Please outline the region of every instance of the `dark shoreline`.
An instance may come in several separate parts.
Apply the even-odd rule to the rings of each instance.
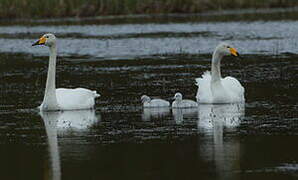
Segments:
[[[149,0],[144,1],[138,0],[94,0],[90,1],[80,0],[49,0],[45,1],[37,0],[4,0],[0,2],[0,19],[12,19],[35,18],[56,18],[79,17],[88,17],[112,15],[151,14],[160,14],[179,13],[186,14],[207,12],[212,11],[227,10],[246,9],[251,8],[256,9],[263,8],[267,9],[274,8],[286,8],[298,6],[298,1],[284,0],[226,0],[218,2],[218,0],[159,0],[161,1]]]

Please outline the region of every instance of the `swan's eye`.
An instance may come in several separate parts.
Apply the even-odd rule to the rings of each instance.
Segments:
[[[49,38],[49,36],[45,36],[45,38]]]
[[[227,46],[228,50],[230,47],[231,46]]]

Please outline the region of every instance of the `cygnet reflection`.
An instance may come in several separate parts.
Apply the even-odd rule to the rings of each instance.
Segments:
[[[158,119],[166,116],[170,114],[170,108],[168,107],[160,107],[158,108],[143,108],[142,120],[145,121],[150,121],[154,119]]]
[[[180,124],[184,121],[187,121],[185,120],[190,119],[197,118],[198,108],[173,108],[172,110],[174,119],[176,123],[176,124]]]

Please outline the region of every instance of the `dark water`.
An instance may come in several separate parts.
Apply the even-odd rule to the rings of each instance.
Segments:
[[[297,39],[298,22],[291,16],[282,20],[278,18],[268,18],[245,21],[245,15],[239,21],[204,22],[185,16],[182,22],[177,22],[172,19],[142,23],[99,24],[92,21],[84,25],[74,24],[70,26],[39,23],[33,26],[17,25],[8,25],[0,27],[0,101],[0,179],[149,179],[269,179],[298,179],[298,148],[297,144],[298,126],[298,57]],[[236,77],[245,88],[246,104],[201,105],[196,109],[173,110],[169,109],[142,109],[140,102],[141,95],[145,94],[170,100],[177,91],[182,92],[186,98],[195,99],[197,88],[194,80],[209,68],[212,51],[219,41],[228,41],[235,46],[242,55],[242,59],[224,58],[222,66],[222,74]],[[102,95],[96,102],[96,109],[92,111],[76,111],[49,113],[40,113],[36,108],[42,101],[46,77],[48,59],[47,48],[31,47],[31,43],[42,34],[51,31],[59,37],[59,55],[57,67],[57,87],[84,87],[97,90]],[[281,17],[279,12],[274,17]]]

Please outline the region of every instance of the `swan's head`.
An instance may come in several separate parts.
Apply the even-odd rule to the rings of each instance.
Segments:
[[[151,101],[151,98],[149,96],[145,95],[144,94],[141,98],[142,103],[149,102]]]
[[[223,42],[221,43],[216,47],[216,51],[224,56],[231,55],[237,57],[239,56],[239,54],[235,48],[234,48],[230,45],[226,43]]]
[[[53,46],[56,42],[56,38],[54,34],[53,34],[47,33],[49,34],[44,34],[40,39],[33,44],[31,45],[33,46],[40,45],[44,45],[49,47]]]
[[[182,94],[178,92],[178,93],[175,94],[174,97],[175,100],[182,100]]]

